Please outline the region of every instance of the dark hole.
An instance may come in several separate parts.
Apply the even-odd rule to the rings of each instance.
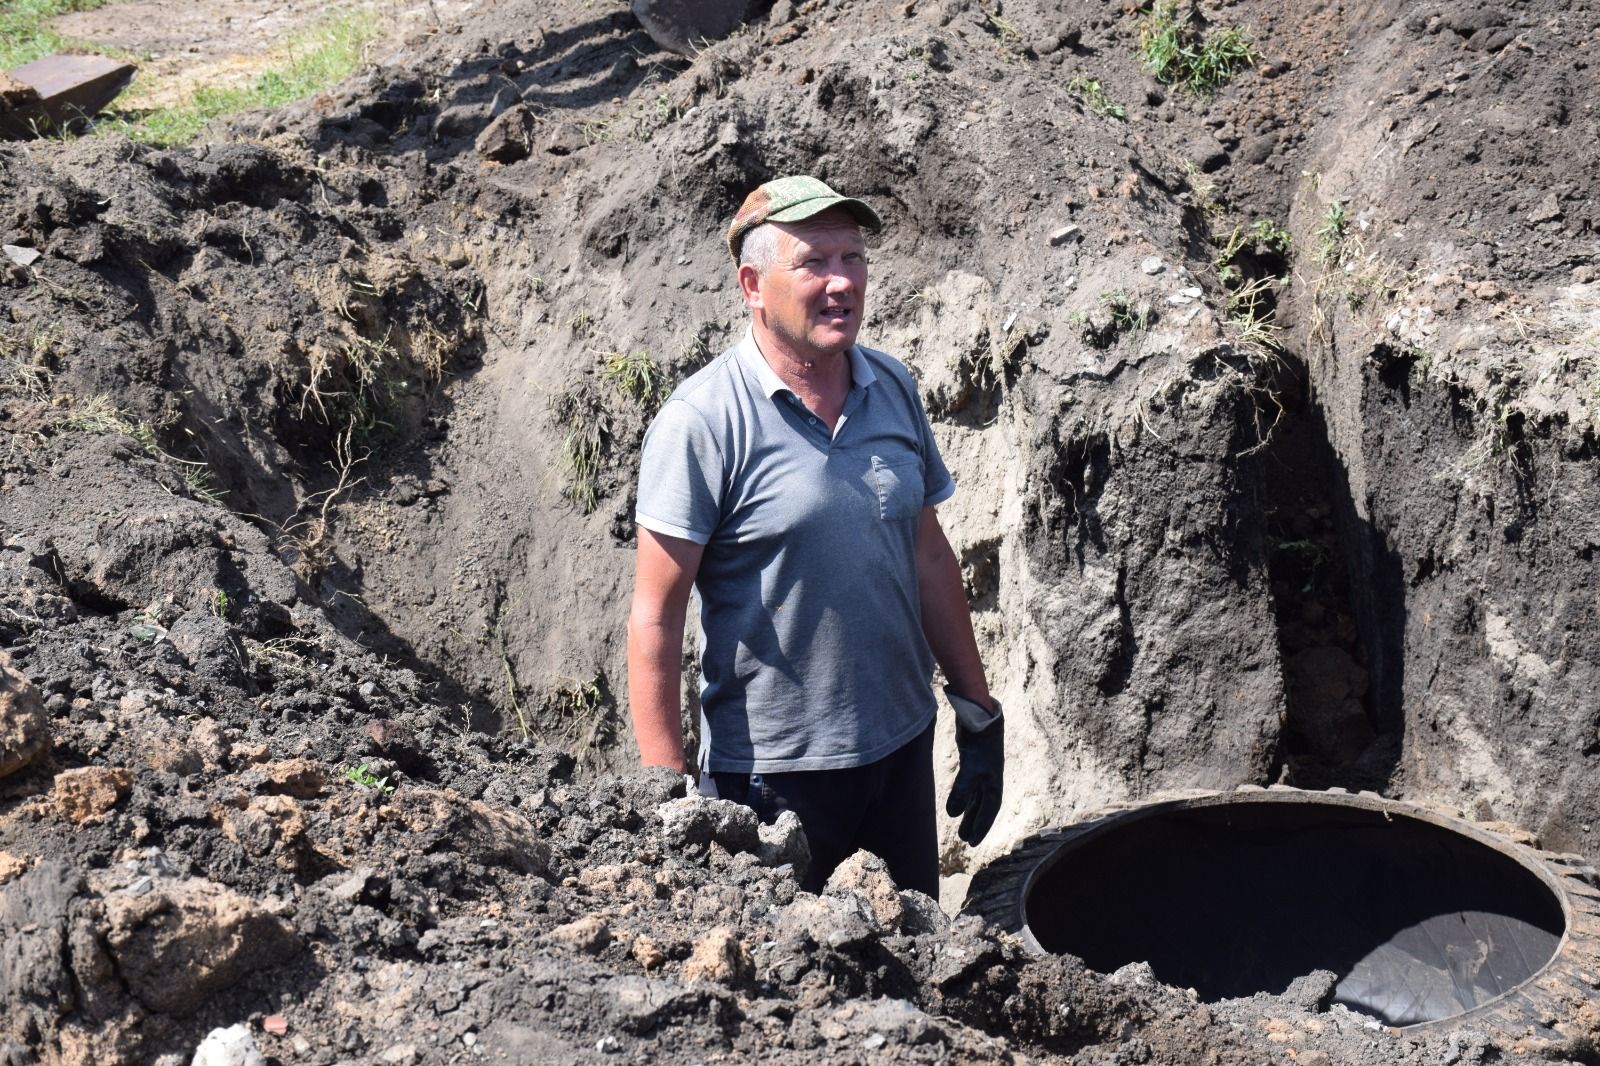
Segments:
[[[1075,955],[1102,973],[1145,960],[1163,983],[1194,988],[1205,1001],[1284,991],[1293,979],[1327,969],[1340,977],[1333,999],[1398,1027],[1443,1019],[1487,1002],[1533,977],[1554,956],[1565,922],[1557,897],[1532,871],[1487,844],[1417,819],[1326,803],[1239,801],[1224,805],[1170,809],[1118,822],[1062,846],[1036,880],[1025,904],[1029,927],[1044,950]]]

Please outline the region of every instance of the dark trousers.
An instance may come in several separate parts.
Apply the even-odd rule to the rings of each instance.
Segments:
[[[750,806],[765,824],[773,822],[783,810],[794,810],[804,828],[812,855],[811,865],[800,885],[808,891],[819,893],[834,869],[853,852],[864,849],[882,857],[899,888],[917,890],[938,898],[938,866],[932,758],[933,727],[932,722],[919,736],[876,763],[846,769],[758,773],[713,772],[719,797]]]

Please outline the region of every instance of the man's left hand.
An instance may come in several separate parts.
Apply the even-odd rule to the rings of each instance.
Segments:
[[[994,823],[1002,802],[1004,770],[1004,722],[998,702],[989,710],[946,687],[946,694],[957,713],[957,744],[959,756],[959,768],[946,805],[946,814],[952,817],[961,816],[958,836],[970,846],[976,846],[986,835]]]

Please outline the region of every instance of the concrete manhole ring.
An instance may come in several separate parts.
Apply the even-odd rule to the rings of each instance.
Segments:
[[[1409,1034],[1469,1024],[1542,1040],[1562,1039],[1561,1028],[1600,987],[1600,879],[1582,856],[1544,851],[1451,814],[1366,793],[1312,792],[1277,787],[1191,795],[1100,811],[1083,822],[1030,837],[973,878],[965,909],[1020,937],[1035,954],[1071,953],[1102,973],[1143,960],[1165,984],[1193,988],[1207,1001],[1285,990],[1291,980],[1318,969],[1339,976],[1333,999]]]

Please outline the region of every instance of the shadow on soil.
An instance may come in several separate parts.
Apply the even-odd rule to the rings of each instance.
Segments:
[[[1301,390],[1285,397],[1286,417],[1280,436],[1264,456],[1269,574],[1286,684],[1287,712],[1273,777],[1301,787],[1385,791],[1400,759],[1405,722],[1403,710],[1405,586],[1401,563],[1381,532],[1360,514],[1353,498],[1348,473],[1330,442],[1323,411]],[[1294,364],[1294,378],[1304,383],[1304,367]]]

